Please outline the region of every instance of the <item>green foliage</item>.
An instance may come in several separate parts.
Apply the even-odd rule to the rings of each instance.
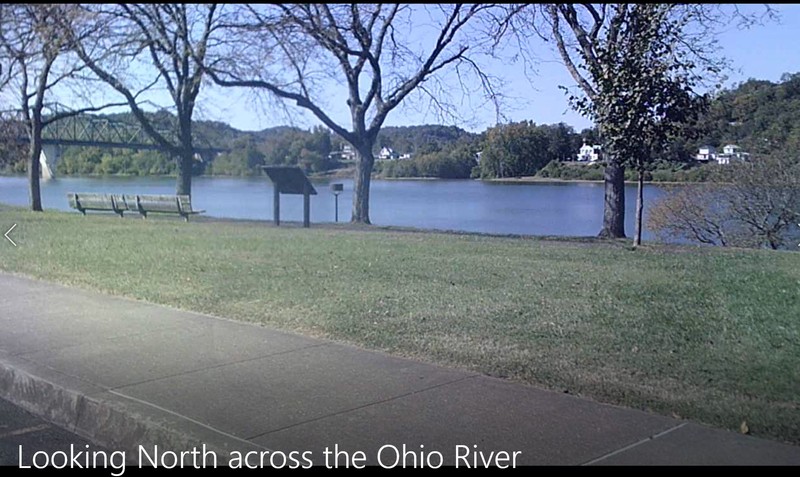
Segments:
[[[310,131],[305,131],[295,128],[285,128],[275,133],[271,138],[263,140],[258,147],[264,153],[264,163],[270,165],[299,165],[307,172],[319,172],[328,170],[336,164],[329,158],[332,150],[332,142],[331,135],[326,128],[318,127]]]
[[[584,57],[595,86],[593,97],[570,97],[571,101],[578,111],[594,119],[600,128],[605,151],[613,161],[632,166],[638,171],[644,171],[657,154],[661,154],[671,138],[690,134],[696,130],[686,128],[707,108],[707,97],[695,94],[694,89],[700,80],[695,64],[680,47],[686,20],[670,17],[672,6],[665,4],[636,4],[622,11],[614,26],[615,34],[596,46],[593,58]]]
[[[244,176],[250,176],[262,174],[260,167],[264,165],[265,155],[257,149],[254,139],[250,136],[244,136],[236,140],[231,151],[219,154],[213,161],[209,173],[213,175]]]
[[[478,135],[466,131],[454,126],[432,125],[419,125],[421,126],[385,127],[378,132],[375,154],[383,147],[389,147],[401,154],[410,153],[416,156],[445,150],[452,147],[456,143],[461,141],[474,142]]]
[[[339,165],[330,159],[333,139],[331,134],[326,128],[320,127],[307,131],[298,128],[278,127],[256,132],[239,131],[223,123],[208,121],[196,121],[193,125],[195,146],[202,148],[210,147],[230,150],[214,158],[204,158],[193,163],[193,175],[202,174],[248,176],[261,174],[261,166],[267,164],[299,165],[309,172],[319,172],[328,170]],[[128,149],[102,149],[94,147],[66,147],[56,172],[63,175],[100,174],[148,175],[171,175],[176,173],[176,162],[159,151],[136,151]],[[175,129],[175,117],[166,112],[162,111],[151,115],[160,130]],[[103,116],[113,121],[135,125],[135,120],[129,112]],[[70,120],[80,123],[85,118],[77,117]]]
[[[771,154],[787,150],[797,150],[800,146],[800,73],[785,73],[778,83],[767,81],[751,79],[732,89],[721,92],[712,102],[708,112],[703,116],[701,122],[705,126],[698,131],[701,137],[690,145],[695,153],[698,147],[708,145],[720,148],[726,144],[736,144],[752,154],[757,155]]]
[[[170,175],[175,174],[176,168],[175,160],[171,160],[164,154],[158,151],[146,150],[136,151],[129,149],[107,149],[95,147],[68,147],[63,150],[62,157],[57,166],[56,173],[63,175],[136,175],[140,176],[153,175]]]
[[[375,172],[380,176],[393,178],[400,177],[420,177],[417,168],[415,160],[394,160],[390,161],[380,161],[375,163]]]
[[[25,136],[26,133],[23,122],[5,117],[0,113],[0,172],[12,173],[25,171],[25,161],[27,153],[27,144],[19,142],[19,138]]]
[[[498,178],[510,177],[533,176],[543,167],[553,160],[560,160],[571,159],[577,151],[574,148],[575,142],[573,138],[575,134],[572,129],[562,123],[557,125],[537,125],[530,121],[523,121],[494,127],[487,130],[485,143],[481,160],[482,176]]]
[[[683,164],[664,161],[660,161],[649,165],[644,174],[644,181],[663,182],[703,182],[708,180],[720,166],[716,164],[701,164],[695,163]],[[543,178],[567,180],[588,180],[599,181],[604,179],[604,168],[602,164],[568,163],[553,160],[537,173],[537,177]],[[625,170],[625,180],[635,182],[638,178],[638,173],[634,170]]]
[[[424,177],[450,179],[463,179],[470,178],[474,169],[477,165],[477,160],[472,148],[468,145],[463,144],[447,151],[440,151],[421,155],[409,160],[394,160],[380,161],[375,164],[379,167],[379,174],[384,177]]]
[[[698,166],[692,159],[700,146],[709,145],[719,148],[730,143],[737,144],[755,156],[800,148],[800,73],[786,73],[778,83],[751,79],[714,97],[708,110],[692,129],[697,139],[674,137],[663,147],[652,151],[653,165],[646,166],[655,181],[673,182],[706,181],[713,166]],[[341,151],[342,139],[322,128],[307,131],[290,127],[276,127],[257,132],[238,131],[223,123],[197,120],[194,125],[197,146],[232,148],[231,152],[205,163],[197,161],[194,172],[218,175],[260,175],[261,164],[297,164],[312,172],[326,171],[339,165],[330,158],[330,151]],[[415,160],[384,164],[377,162],[375,171],[386,177],[410,177],[431,176],[439,168],[449,177],[497,177],[497,171],[487,162],[473,171],[452,173],[453,167],[435,163],[446,163],[455,156],[454,150],[468,143],[476,152],[488,148],[491,131],[493,154],[509,158],[511,163],[524,164],[532,159],[513,157],[514,140],[508,142],[509,151],[501,151],[496,127],[478,135],[453,127],[427,125],[408,127],[389,127],[382,129],[378,144],[391,146],[399,153],[415,153]],[[64,175],[93,174],[169,175],[175,173],[175,162],[160,152],[66,147],[56,173]],[[535,126],[547,139],[545,164],[573,158],[582,143],[593,144],[601,142],[596,129],[586,129],[577,134],[565,124]],[[539,171],[538,177],[570,179],[595,179],[599,176],[594,167],[567,170],[563,173],[555,164]],[[5,153],[1,159],[4,173],[23,173],[25,169],[24,152],[15,147],[15,154]],[[107,115],[111,120],[135,122],[129,113]],[[173,126],[168,114],[161,112],[161,126]],[[119,155],[117,159],[103,159],[107,155]],[[428,164],[420,170],[421,162]]]
[[[415,161],[417,164],[418,174],[422,177],[434,177],[455,179],[458,178],[469,178],[473,169],[477,164],[475,153],[468,147],[461,147],[447,153],[443,151],[419,156]]]

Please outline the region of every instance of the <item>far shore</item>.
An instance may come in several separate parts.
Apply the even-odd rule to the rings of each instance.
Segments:
[[[466,178],[458,179],[431,177],[385,177],[373,175],[372,180],[403,181],[451,181],[455,180],[466,181],[479,181],[502,184],[559,183],[565,184],[576,183],[588,183],[603,184],[604,180],[572,179],[548,178],[533,176],[524,176],[516,178],[470,179]],[[106,177],[123,178],[175,178],[177,175],[161,174],[144,175],[130,174],[82,174],[78,175],[59,175],[55,177],[88,178],[102,178]],[[313,180],[336,179],[347,179],[352,178],[353,171],[337,172],[342,170],[333,170],[326,173],[312,173],[307,176]],[[645,184],[679,185],[686,184],[699,184],[705,182],[691,181],[645,181]],[[267,176],[204,175],[192,177],[209,178],[242,178],[265,177]],[[14,174],[0,173],[0,177],[26,177],[26,174]],[[636,181],[625,181],[626,184],[636,184]]]

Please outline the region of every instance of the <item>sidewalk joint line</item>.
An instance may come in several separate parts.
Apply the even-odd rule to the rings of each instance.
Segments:
[[[629,445],[608,453],[584,463],[580,464],[582,466],[592,465],[599,462],[607,459],[613,456],[629,450],[648,442],[652,441],[679,429],[687,425],[689,422],[684,422],[675,426],[648,437]]]
[[[109,390],[109,393],[141,404],[150,407],[177,417],[214,432],[218,434],[234,440],[238,442],[257,447],[266,451],[273,452],[274,450],[258,444],[254,443],[242,438],[231,434],[176,412],[162,407],[150,402],[133,397],[113,390]]]
[[[217,369],[224,367],[273,357],[304,350],[327,346],[331,345],[328,343],[320,343],[289,350],[282,351],[254,357],[246,358],[236,361],[217,364],[202,368],[190,370],[169,375],[148,379],[141,381],[108,388],[111,391],[127,388],[171,378],[179,377],[205,371]]]
[[[390,397],[382,400],[369,403],[352,408],[339,411],[285,426],[280,428],[270,430],[248,437],[247,440],[255,439],[270,434],[332,417],[345,414],[376,405],[383,404],[392,401],[411,396],[456,383],[481,376],[480,374],[473,374],[450,381],[434,385],[429,387]]]

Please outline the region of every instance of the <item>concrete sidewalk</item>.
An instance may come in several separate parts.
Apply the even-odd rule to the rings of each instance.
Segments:
[[[378,464],[379,449],[383,466],[397,461],[393,448],[415,452],[417,459],[438,461],[434,451],[441,453],[446,464],[471,465],[492,451],[518,452],[516,464],[800,464],[800,448],[556,393],[467,372],[440,367],[283,332],[8,275],[0,273],[0,395],[107,448],[134,453],[139,444],[177,452],[204,444],[217,451],[308,451],[313,462],[322,465],[324,447],[364,452],[367,464]],[[456,452],[468,456],[456,462]]]

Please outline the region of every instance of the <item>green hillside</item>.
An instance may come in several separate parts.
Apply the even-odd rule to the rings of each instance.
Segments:
[[[547,178],[576,179],[600,179],[603,172],[596,167],[566,167],[561,163],[574,157],[583,141],[596,142],[596,132],[588,129],[578,133],[566,124],[546,125],[523,121],[494,127],[477,134],[451,125],[386,126],[379,132],[373,153],[377,154],[383,147],[390,147],[397,156],[411,154],[412,161],[390,161],[376,164],[376,173],[389,177],[419,176],[456,178],[477,177],[491,178],[536,175]],[[707,171],[692,160],[699,147],[708,145],[720,148],[727,144],[736,144],[755,156],[796,149],[800,144],[800,73],[787,74],[778,82],[752,79],[720,93],[713,99],[709,110],[700,121],[697,141],[676,140],[660,157],[649,177],[655,180],[703,180]],[[280,126],[257,131],[240,131],[223,122],[200,120],[194,123],[195,146],[229,149],[216,158],[205,158],[195,164],[195,174],[244,176],[262,174],[260,166],[271,164],[301,165],[309,173],[320,173],[346,166],[342,161],[343,140],[326,128],[319,126],[309,130],[288,126]],[[132,175],[175,174],[175,162],[160,152],[91,148],[66,148],[57,169],[58,174],[127,174]],[[167,111],[150,114],[161,130],[175,129],[175,117]],[[102,118],[137,125],[132,113],[113,114],[78,117],[75,121]],[[24,173],[24,161],[7,161],[6,172]],[[486,160],[479,168],[476,155],[482,151]]]

